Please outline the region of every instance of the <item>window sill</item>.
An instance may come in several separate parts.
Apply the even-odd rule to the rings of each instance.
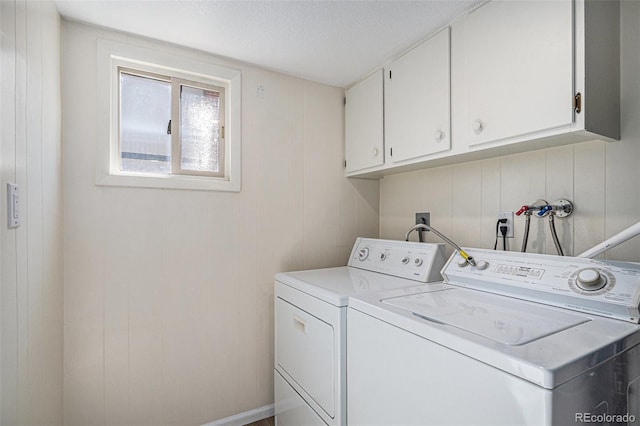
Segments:
[[[240,192],[240,182],[231,179],[195,176],[176,175],[158,176],[135,174],[107,174],[97,179],[96,185],[101,186],[135,187],[165,189],[200,190]]]

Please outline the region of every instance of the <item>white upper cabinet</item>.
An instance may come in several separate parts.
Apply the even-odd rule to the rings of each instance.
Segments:
[[[618,0],[494,0],[484,4],[390,64],[384,73],[384,126],[385,162],[348,175],[374,178],[415,169],[455,163],[591,140],[613,141],[620,138],[620,9]]]
[[[595,139],[611,141],[619,138],[619,5],[618,1],[574,0],[537,1],[533,0],[514,1],[494,0],[482,6],[454,24],[452,30],[452,127],[455,149],[459,161]]]
[[[470,146],[568,125],[573,122],[573,4],[569,1],[495,1],[485,5],[472,13],[456,27],[456,55],[462,55],[458,63],[464,66],[463,81],[454,81],[464,97],[461,101],[467,104],[465,132]]]
[[[345,150],[346,170],[347,174],[356,172],[384,164],[383,117],[383,70],[381,69],[346,91],[345,120]]]
[[[393,61],[385,71],[385,139],[387,158],[393,163],[405,162],[436,153],[449,150],[451,141],[450,110],[450,29],[446,28],[425,42]]]

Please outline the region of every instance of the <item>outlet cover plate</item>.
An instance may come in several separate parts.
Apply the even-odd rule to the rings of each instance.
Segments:
[[[507,233],[506,238],[514,238],[514,211],[503,211],[498,214],[497,218],[498,220],[503,219],[507,219],[506,224],[500,224],[498,227],[497,236],[502,237],[499,227],[506,225],[507,227]]]
[[[430,213],[428,212],[423,212],[421,213],[415,213],[415,224],[418,224],[423,223],[428,226],[430,226]]]

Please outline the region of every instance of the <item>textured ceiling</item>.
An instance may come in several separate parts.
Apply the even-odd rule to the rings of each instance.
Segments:
[[[350,84],[478,4],[482,0],[358,1],[299,0],[293,1],[144,0],[55,0],[59,12],[66,18],[127,32],[205,51],[299,77],[343,87]]]

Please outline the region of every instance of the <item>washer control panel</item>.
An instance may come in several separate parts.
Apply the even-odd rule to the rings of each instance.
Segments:
[[[621,319],[636,323],[640,322],[640,264],[633,263],[515,252],[468,248],[463,249],[476,259],[476,266],[469,265],[457,252],[450,258],[442,271],[445,280],[450,284],[474,288],[479,290],[547,304],[597,315]]]
[[[355,243],[347,266],[423,282],[442,281],[440,271],[446,261],[444,244],[436,244],[362,238],[358,238]]]

